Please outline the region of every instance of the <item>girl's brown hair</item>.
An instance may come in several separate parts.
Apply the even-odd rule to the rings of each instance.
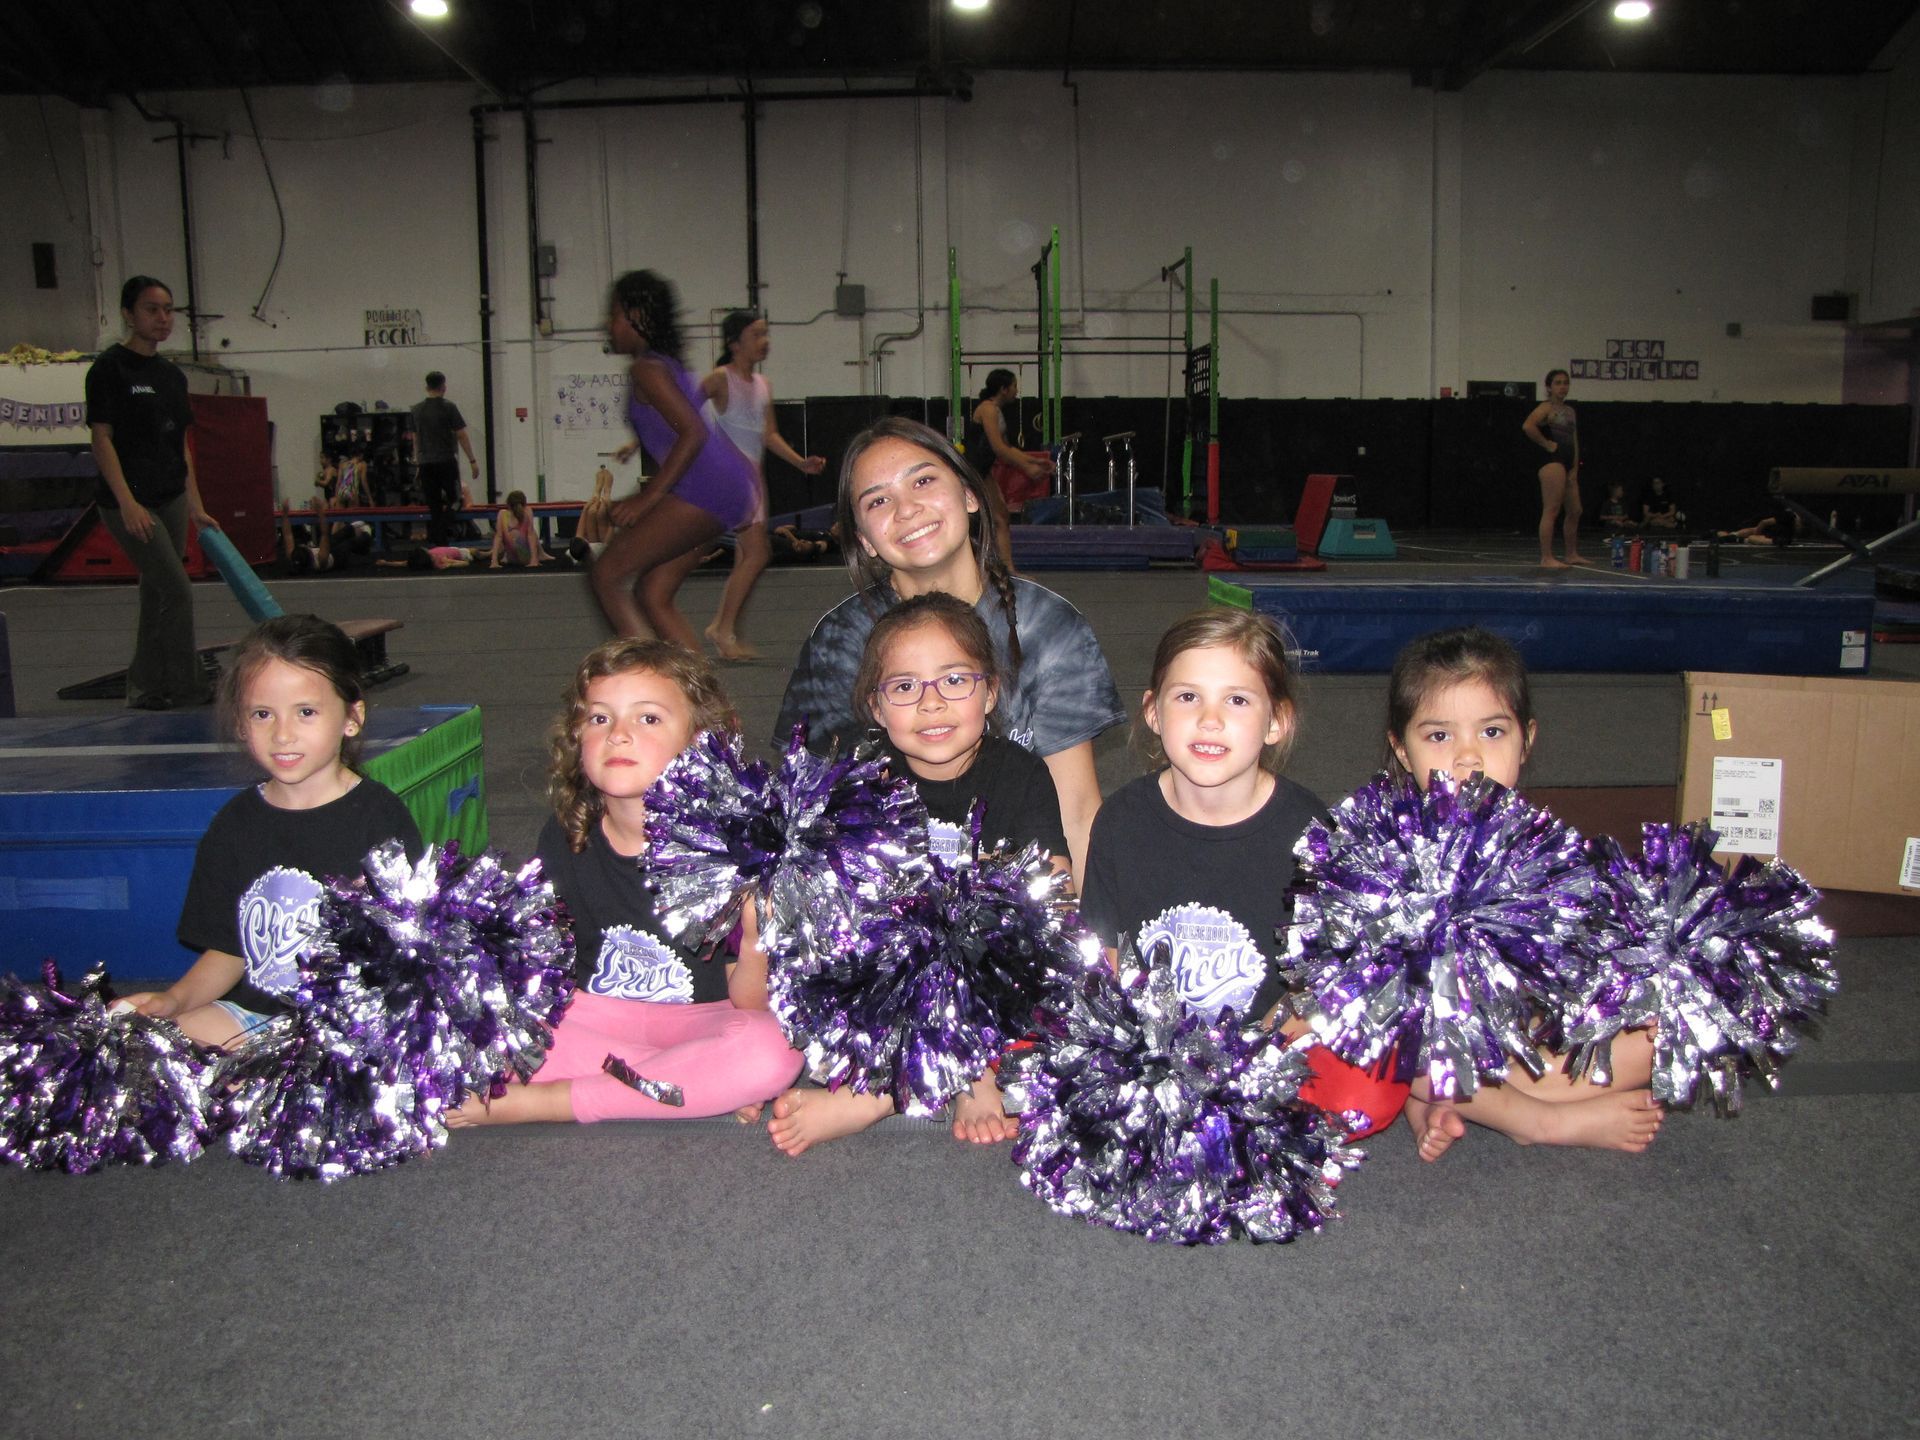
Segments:
[[[216,705],[216,723],[227,734],[244,744],[248,687],[259,670],[272,659],[314,672],[328,683],[350,711],[366,700],[356,646],[336,625],[312,615],[285,615],[263,621],[233,649],[220,685]],[[357,767],[362,735],[359,730],[342,738],[341,759],[351,768]]]
[[[1258,673],[1277,717],[1284,717],[1285,732],[1279,741],[1262,747],[1260,766],[1276,775],[1281,774],[1297,734],[1297,675],[1289,660],[1290,640],[1282,626],[1268,616],[1238,608],[1213,606],[1192,613],[1175,622],[1163,636],[1155,652],[1147,691],[1157,697],[1176,658],[1188,650],[1219,647],[1232,650]],[[1134,729],[1134,741],[1152,767],[1161,768],[1169,763],[1157,735],[1144,722],[1145,701]]]
[[[651,639],[612,639],[595,648],[582,660],[563,695],[564,709],[550,728],[548,795],[574,853],[584,851],[591,829],[604,810],[603,798],[584,773],[579,735],[588,715],[587,692],[593,681],[635,671],[645,671],[669,680],[683,693],[691,708],[694,733],[711,730],[735,735],[739,721],[710,664],[704,658],[669,642]]]
[[[969,536],[983,591],[991,590],[999,600],[1007,620],[1009,673],[1017,676],[1021,663],[1017,626],[1016,600],[1011,574],[1000,560],[997,524],[986,488],[987,484],[945,437],[923,424],[902,416],[890,416],[874,423],[854,438],[843,455],[836,506],[836,523],[849,574],[855,587],[864,593],[888,579],[890,569],[876,557],[868,555],[859,541],[859,529],[854,501],[855,469],[865,452],[884,439],[898,439],[922,449],[951,471],[977,503],[969,522]]]
[[[1535,725],[1526,666],[1516,647],[1500,636],[1481,627],[1458,627],[1426,634],[1408,643],[1397,655],[1389,680],[1386,763],[1389,772],[1399,778],[1409,774],[1396,753],[1395,743],[1402,744],[1421,707],[1436,690],[1475,680],[1487,685],[1512,714],[1524,741]]]
[[[923,626],[938,625],[984,677],[984,681],[997,692],[1001,684],[1000,669],[988,629],[975,608],[944,592],[930,592],[899,602],[880,617],[869,634],[856,673],[852,698],[855,716],[873,718],[875,695],[882,678],[885,652],[894,638]],[[995,732],[996,715],[990,711],[987,716],[988,732]]]

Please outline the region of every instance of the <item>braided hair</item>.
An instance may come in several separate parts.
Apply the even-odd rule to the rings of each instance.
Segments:
[[[855,471],[863,453],[882,440],[895,439],[917,447],[949,470],[978,503],[969,523],[969,538],[983,592],[991,590],[998,598],[1007,622],[1009,686],[1018,674],[1022,661],[1017,625],[1017,602],[1011,573],[1000,558],[996,523],[986,484],[943,434],[903,416],[888,416],[876,422],[856,436],[844,452],[836,505],[836,521],[850,578],[875,613],[879,610],[875,589],[889,579],[890,569],[877,557],[868,555],[858,541],[858,526],[854,503]]]
[[[613,282],[609,308],[622,312],[645,340],[649,351],[667,356],[683,364],[683,346],[677,293],[671,281],[653,271],[644,269],[626,272]]]

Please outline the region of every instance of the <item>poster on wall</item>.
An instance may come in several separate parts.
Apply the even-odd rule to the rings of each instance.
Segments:
[[[553,389],[555,405],[552,418],[554,427],[563,432],[624,431],[626,427],[625,408],[630,382],[629,374],[623,373],[566,373],[556,377]]]
[[[365,310],[364,343],[365,348],[413,346],[425,343],[423,313],[420,309],[398,308]]]
[[[1573,359],[1568,363],[1571,380],[1608,381],[1698,381],[1700,377],[1700,361],[1666,358],[1666,341],[1654,339],[1610,339],[1605,342],[1605,359]]]

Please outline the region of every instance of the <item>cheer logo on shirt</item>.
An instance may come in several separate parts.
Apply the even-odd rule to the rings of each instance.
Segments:
[[[321,883],[305,871],[278,866],[258,876],[241,897],[238,908],[238,926],[248,982],[266,993],[283,994],[293,991],[299,978],[296,958],[317,927]]]
[[[1135,941],[1143,961],[1162,942],[1171,949],[1171,966],[1180,995],[1190,1010],[1211,1018],[1229,1005],[1244,1019],[1265,975],[1266,962],[1247,929],[1230,914],[1211,907],[1187,904],[1169,908],[1142,926]]]
[[[615,925],[603,931],[602,944],[593,974],[586,988],[592,994],[658,1003],[692,1003],[694,980],[686,962],[658,938],[645,930],[626,925]]]
[[[961,827],[943,821],[930,819],[928,823],[928,844],[930,856],[951,866],[971,864],[972,842],[969,833]]]

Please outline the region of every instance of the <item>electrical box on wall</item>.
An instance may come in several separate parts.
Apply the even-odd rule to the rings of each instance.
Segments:
[[[866,298],[864,284],[838,284],[835,291],[835,314],[842,318],[862,318],[866,312]]]
[[[1853,296],[1844,291],[1812,296],[1811,304],[1811,320],[1816,321],[1830,321],[1847,322],[1853,318]]]
[[[55,246],[49,242],[31,242],[32,265],[36,288],[45,289],[56,289],[58,285]]]
[[[535,249],[535,272],[541,278],[554,278],[557,273],[557,248],[551,244],[542,244]]]

